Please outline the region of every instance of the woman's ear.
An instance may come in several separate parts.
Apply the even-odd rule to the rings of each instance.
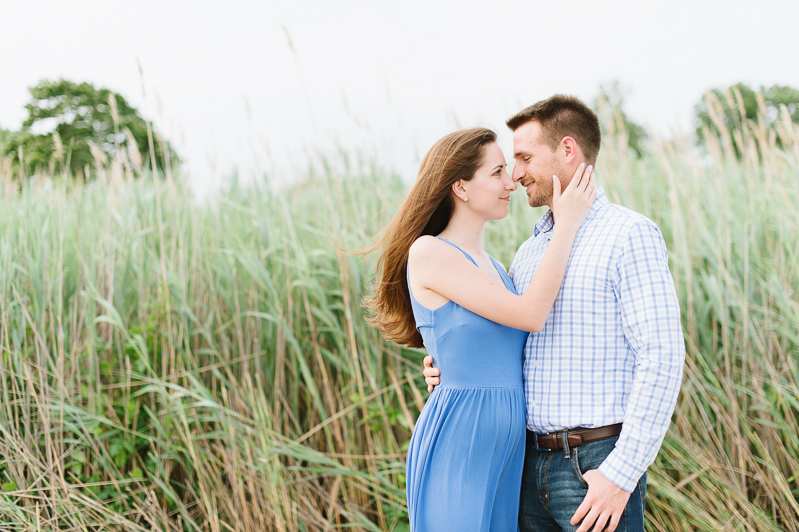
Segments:
[[[463,201],[468,201],[468,197],[465,189],[463,185],[463,180],[459,180],[452,184],[452,190],[457,198]]]

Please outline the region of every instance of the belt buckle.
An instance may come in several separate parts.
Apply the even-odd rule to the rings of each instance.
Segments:
[[[536,451],[545,452],[552,452],[553,450],[554,449],[546,448],[540,448],[538,444],[538,434],[534,432],[534,441],[535,449]],[[542,436],[546,436],[550,434],[548,432],[547,434],[543,434]]]

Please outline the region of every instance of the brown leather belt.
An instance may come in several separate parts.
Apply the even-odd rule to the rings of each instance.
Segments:
[[[617,436],[622,432],[622,423],[590,429],[575,429],[545,434],[538,434],[527,430],[527,441],[534,444],[536,450],[541,451],[549,451],[560,450],[564,448],[564,434],[568,443],[569,447],[576,447],[585,443],[589,443],[603,440]]]

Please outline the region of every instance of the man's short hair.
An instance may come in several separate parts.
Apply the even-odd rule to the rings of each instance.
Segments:
[[[529,106],[506,121],[506,124],[512,131],[529,122],[534,121],[539,122],[542,132],[542,139],[553,151],[557,149],[562,139],[567,136],[574,138],[581,148],[586,159],[589,164],[595,164],[599,152],[601,141],[601,135],[599,123],[596,113],[576,97],[558,94]]]

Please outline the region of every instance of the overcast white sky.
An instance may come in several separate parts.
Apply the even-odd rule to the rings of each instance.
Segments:
[[[334,152],[337,146],[352,154],[362,153],[412,179],[421,157],[435,140],[457,127],[484,125],[496,129],[508,154],[510,139],[503,121],[517,110],[559,91],[592,100],[600,83],[616,79],[630,90],[627,109],[632,117],[666,135],[671,129],[690,131],[693,105],[707,89],[740,81],[756,85],[786,84],[798,87],[799,7],[797,0],[746,2],[740,0],[645,2],[619,0],[554,2],[530,1],[423,1],[381,2],[360,0],[318,1],[150,1],[0,1],[0,128],[18,128],[25,115],[28,87],[47,77],[86,81],[120,92],[156,123],[187,160],[193,185],[200,191],[215,188],[237,167],[245,177],[268,171],[276,183],[289,181],[307,166],[310,154]]]

